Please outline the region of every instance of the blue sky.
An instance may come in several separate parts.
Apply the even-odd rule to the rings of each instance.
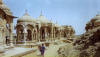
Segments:
[[[13,13],[13,15],[19,17],[23,16],[24,12],[25,14],[25,9],[27,9],[29,14],[30,15],[34,18],[37,18],[40,14],[41,10],[43,11],[43,15],[50,20],[52,17],[52,19],[54,22],[58,21],[58,24],[61,25],[72,25],[72,26],[75,30],[77,35],[81,34],[85,32],[85,26],[88,21],[92,19],[90,18],[93,18],[96,14],[100,12],[100,0],[3,0],[6,5],[10,8]],[[16,23],[17,19],[14,20],[14,26]]]

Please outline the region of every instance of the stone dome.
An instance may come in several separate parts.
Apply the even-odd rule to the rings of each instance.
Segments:
[[[6,14],[11,15],[12,15],[12,13],[8,7],[9,6],[5,5],[1,0],[0,2],[0,7]]]
[[[26,12],[22,17],[18,19],[18,22],[35,22],[34,18],[32,17]]]
[[[55,24],[55,27],[61,27],[57,24]]]
[[[37,21],[39,21],[41,23],[49,23],[48,19],[46,18],[44,18],[46,17],[42,15],[42,12],[39,17],[38,16]]]
[[[60,27],[58,24],[57,20],[55,26],[56,27]]]

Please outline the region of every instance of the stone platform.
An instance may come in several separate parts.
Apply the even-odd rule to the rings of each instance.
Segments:
[[[1,54],[4,54],[1,56],[0,57],[19,57],[24,56],[28,54],[36,51],[36,49],[32,48],[23,48],[15,47],[17,48],[13,48],[8,50]]]

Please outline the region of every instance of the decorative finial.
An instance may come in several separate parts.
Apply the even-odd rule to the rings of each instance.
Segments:
[[[50,21],[51,23],[52,21],[52,17]]]
[[[44,15],[42,13],[42,9],[40,15],[40,16]]]
[[[100,11],[98,11],[96,16],[99,16],[100,15]]]
[[[58,24],[57,20],[56,19],[56,24]]]
[[[26,9],[25,12],[26,13],[29,11]]]
[[[25,13],[24,15],[28,15],[28,10],[26,8]]]

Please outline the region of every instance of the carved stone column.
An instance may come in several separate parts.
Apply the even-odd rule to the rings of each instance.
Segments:
[[[0,26],[0,45],[1,45],[4,43],[3,38],[4,40],[3,35],[2,28]]]
[[[55,40],[55,27],[54,30],[54,36],[53,40]]]
[[[44,28],[45,33],[44,36],[44,40],[46,40],[47,34],[46,36],[47,31],[46,33],[46,28]]]
[[[36,29],[34,29],[34,39],[35,41],[37,37],[36,33]]]
[[[41,38],[40,29],[40,27],[38,33],[38,39],[40,43]]]
[[[26,27],[24,27],[24,33],[23,31],[24,35],[24,41],[25,43],[24,44],[26,45],[26,36],[27,30],[26,32]]]
[[[41,39],[41,30],[40,32],[41,28],[40,23],[39,25],[39,33],[38,31],[39,38],[38,36],[39,43]]]
[[[10,45],[13,46],[14,46],[13,43],[13,23],[10,23],[10,28],[9,26],[10,30]]]
[[[53,37],[53,25],[52,23],[52,26],[51,37],[52,35],[51,39],[52,41]]]
[[[32,31],[32,41],[34,41],[34,28]]]
[[[35,32],[36,37],[36,41],[38,37],[37,33],[37,29],[35,27],[36,33]]]
[[[2,35],[3,45],[6,45],[6,39],[5,34],[6,36],[5,32],[6,32],[4,27],[2,30]]]

